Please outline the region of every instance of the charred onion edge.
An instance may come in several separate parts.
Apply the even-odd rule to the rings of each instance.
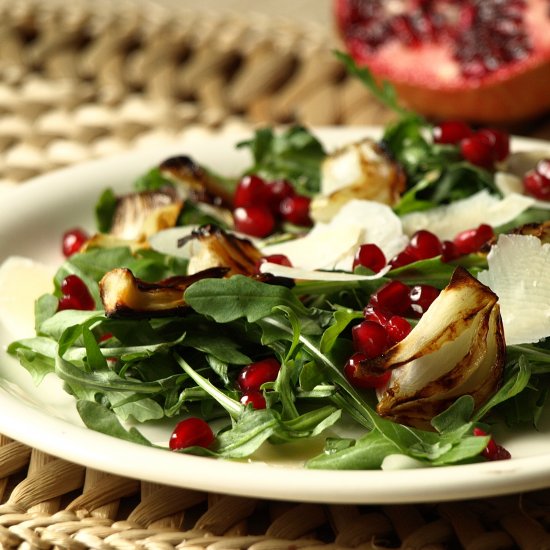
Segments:
[[[128,268],[117,268],[106,273],[99,283],[100,295],[107,317],[113,317],[137,318],[166,316],[180,313],[190,307],[185,303],[183,295],[185,290],[192,284],[200,280],[211,278],[223,278],[230,269],[222,267],[216,267],[202,271],[190,276],[174,276],[155,283],[146,282],[134,276]]]
[[[198,228],[178,241],[178,246],[182,246],[195,239],[202,244],[209,253],[211,257],[215,257],[217,265],[228,267],[230,271],[229,275],[240,274],[248,276],[255,276],[258,274],[257,265],[262,255],[261,253],[250,240],[241,238],[225,231],[219,227],[213,224],[207,224]],[[201,250],[193,256],[195,260],[201,257]],[[214,266],[206,264],[207,265],[201,265],[201,269]]]
[[[416,354],[408,357],[401,361],[392,363],[392,358],[396,355],[401,352],[402,342],[399,343],[390,348],[387,352],[379,356],[370,359],[366,359],[358,363],[358,368],[361,375],[368,376],[378,376],[386,372],[397,368],[424,355],[420,351]],[[484,309],[495,306],[499,298],[489,288],[482,284],[476,279],[464,268],[458,266],[455,270],[448,285],[444,290],[455,290],[465,285],[474,284],[485,287],[487,295],[492,295],[492,300]],[[434,336],[434,340],[441,338],[444,333],[448,330],[448,327],[442,326],[439,333]],[[464,318],[466,320],[474,316],[479,314],[479,308],[471,312]],[[500,328],[502,329],[502,322],[499,315]]]
[[[159,170],[163,176],[169,179],[185,186],[188,190],[190,199],[197,202],[201,202],[230,209],[233,207],[233,197],[228,191],[218,184],[210,174],[190,157],[185,155],[180,155],[167,158],[159,164]]]

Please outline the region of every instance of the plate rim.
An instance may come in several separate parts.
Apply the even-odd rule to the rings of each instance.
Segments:
[[[82,465],[118,475],[185,488],[259,498],[292,501],[349,504],[375,504],[414,503],[494,496],[550,487],[550,453],[504,461],[406,470],[340,471],[320,470],[213,459],[167,452],[162,449],[144,447],[103,434],[50,415],[20,401],[0,387],[0,407],[15,414],[0,414],[0,433],[52,455]],[[182,149],[183,143],[179,142],[171,146],[163,144],[144,155],[142,148],[64,168],[32,179],[10,192],[15,200],[29,200],[43,192],[60,193],[68,184],[66,180],[80,175],[84,181],[98,171],[110,170],[140,156],[140,161],[131,166],[134,173],[142,173],[144,163],[158,155],[162,158]],[[331,133],[338,140],[350,135],[377,135],[383,129],[376,127],[354,127],[352,132],[347,127],[327,127],[312,129],[321,138]],[[550,147],[549,142],[527,138],[514,138],[514,144],[521,148]],[[251,130],[215,134],[230,146],[237,137],[250,136]],[[160,467],[144,471],[143,464],[160,461]],[[399,491],[387,491],[388,484],[408,487]],[[142,461],[128,460],[128,456],[136,455],[137,448]],[[34,430],[37,422],[48,428]],[[205,135],[199,139],[213,139]],[[0,220],[0,230],[5,226]]]

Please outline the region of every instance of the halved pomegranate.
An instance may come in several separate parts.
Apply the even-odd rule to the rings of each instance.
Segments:
[[[348,51],[358,64],[369,68],[376,77],[392,82],[402,100],[411,108],[428,116],[445,119],[464,119],[477,122],[509,122],[530,118],[550,110],[550,0],[407,0],[334,0],[336,25]]]

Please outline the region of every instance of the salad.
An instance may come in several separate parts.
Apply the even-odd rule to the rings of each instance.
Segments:
[[[449,465],[511,457],[492,435],[495,426],[538,425],[548,394],[550,316],[543,305],[550,303],[550,284],[545,274],[550,264],[549,226],[550,164],[548,151],[536,157],[509,151],[509,136],[497,129],[474,129],[452,120],[435,126],[398,105],[390,87],[377,85],[368,72],[341,58],[380,98],[396,110],[396,121],[384,129],[381,140],[364,139],[329,152],[311,131],[299,126],[279,131],[265,127],[237,146],[251,153],[249,166],[241,175],[220,175],[187,156],[170,157],[137,180],[132,193],[120,197],[114,188],[105,190],[96,203],[97,232],[92,235],[79,228],[69,228],[63,238],[65,261],[54,276],[55,292],[39,297],[35,309],[36,336],[15,341],[7,349],[32,375],[37,385],[52,372],[74,398],[79,415],[89,428],[144,445],[158,445],[177,452],[229,459],[251,458],[263,446],[311,440],[311,455],[304,467],[328,469],[377,469],[398,455],[407,467]],[[149,442],[140,430],[141,423],[170,421],[175,428],[168,442]]]

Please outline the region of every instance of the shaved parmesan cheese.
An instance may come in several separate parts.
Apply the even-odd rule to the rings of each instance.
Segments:
[[[333,271],[315,271],[285,266],[268,262],[264,262],[260,267],[261,273],[269,273],[275,276],[295,279],[308,280],[338,282],[347,282],[365,280],[374,280],[383,277],[392,267],[387,266],[375,275],[362,275]]]
[[[53,276],[55,272],[51,267],[27,258],[16,256],[10,256],[0,265],[0,322],[14,338],[22,338],[32,336],[34,332],[34,301],[43,294],[53,292]]]
[[[339,269],[351,271],[354,256],[359,245],[366,243],[376,243],[382,250],[388,259],[392,257],[405,247],[407,240],[403,233],[400,220],[388,206],[373,201],[353,200],[342,207],[338,214],[328,224],[318,223],[306,236],[290,241],[264,247],[262,251],[265,255],[276,254],[283,254],[288,257],[293,266],[308,270],[323,269]]]
[[[336,226],[332,224],[317,224],[306,236],[266,247],[261,250],[264,255],[281,254],[287,256],[293,266],[299,267],[307,270],[322,269],[332,269],[337,265],[359,246],[361,237],[361,228],[353,225]]]
[[[495,183],[500,192],[506,197],[515,194],[522,194],[524,190],[522,179],[514,174],[505,172],[497,172],[495,175]],[[537,208],[550,210],[550,201],[544,201],[529,197],[533,202],[532,206]]]
[[[453,239],[455,235],[464,230],[478,227],[481,223],[497,227],[511,221],[535,203],[534,199],[515,193],[510,194],[502,199],[490,194],[485,190],[477,193],[471,197],[425,211],[411,213],[403,217],[403,227],[406,234],[411,235],[421,229],[428,229],[442,239]]]
[[[488,270],[480,273],[478,279],[493,290],[499,298],[505,337],[508,345],[536,342],[550,335],[550,277],[550,244],[542,244],[538,238],[528,235],[500,235],[497,244],[493,246],[488,256]]]

